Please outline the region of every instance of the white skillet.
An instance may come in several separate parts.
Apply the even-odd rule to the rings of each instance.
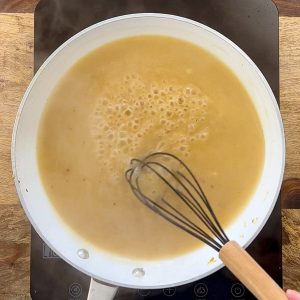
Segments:
[[[266,80],[257,67],[245,53],[226,37],[206,26],[185,18],[169,15],[149,13],[127,15],[114,18],[98,23],[78,33],[63,44],[45,61],[32,80],[24,96],[17,115],[13,132],[12,145],[12,162],[16,188],[23,207],[32,225],[45,242],[62,258],[76,268],[96,279],[114,286],[122,286],[132,288],[161,288],[180,285],[205,277],[221,268],[223,264],[217,257],[217,253],[209,247],[204,247],[191,253],[174,258],[155,261],[134,260],[103,253],[67,227],[58,216],[46,194],[39,176],[36,148],[39,123],[48,97],[57,83],[69,68],[83,56],[98,47],[114,40],[130,36],[150,34],[170,36],[191,42],[211,52],[227,65],[238,77],[250,95],[259,116],[263,129],[265,141],[265,161],[262,175],[256,190],[245,209],[225,231],[231,239],[236,241],[242,246],[247,247],[261,230],[272,211],[277,199],[283,176],[285,152],[283,125],[275,98]],[[103,287],[101,299],[110,299],[115,291],[110,288]],[[95,293],[93,280],[89,298]],[[211,264],[207,263],[213,256],[217,261]]]

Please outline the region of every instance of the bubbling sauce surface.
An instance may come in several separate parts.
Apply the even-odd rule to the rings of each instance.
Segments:
[[[232,72],[213,55],[194,45],[181,40],[160,36],[138,36],[116,41],[95,50],[78,61],[63,77],[49,98],[40,123],[38,143],[38,156],[39,168],[43,183],[51,202],[64,222],[77,233],[102,250],[122,256],[138,259],[157,259],[184,254],[201,246],[199,241],[169,224],[140,203],[132,193],[124,177],[124,172],[129,166],[130,159],[136,157],[140,158],[155,151],[165,151],[175,154],[188,164],[202,185],[222,225],[225,229],[246,205],[254,190],[261,174],[264,158],[264,139],[260,122],[250,98],[242,85]]]

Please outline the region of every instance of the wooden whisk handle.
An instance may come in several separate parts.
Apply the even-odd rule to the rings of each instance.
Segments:
[[[239,244],[234,241],[230,241],[223,246],[219,253],[220,258],[231,272],[256,296],[259,300],[286,300],[287,298],[285,293],[277,284],[259,265]]]

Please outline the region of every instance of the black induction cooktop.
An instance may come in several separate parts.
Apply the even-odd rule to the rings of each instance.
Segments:
[[[204,24],[220,32],[233,41],[250,56],[260,69],[269,83],[277,100],[279,101],[279,65],[278,48],[279,20],[277,8],[271,0],[135,0],[40,0],[35,12],[34,41],[35,72],[47,57],[61,44],[76,33],[90,25],[115,16],[133,13],[149,12],[166,13],[186,17]],[[32,227],[31,260],[31,273],[30,292],[33,300],[58,300],[62,299],[77,300],[85,300],[87,296],[90,278],[77,270],[58,257],[41,239]],[[140,290],[120,288],[115,298],[116,300],[165,299],[195,299],[199,300],[222,299],[255,299],[250,293],[227,269],[223,268],[215,273],[196,282],[174,288],[170,288],[154,290]],[[261,232],[247,249],[249,252],[276,281],[280,285],[282,285],[281,234],[281,212],[279,199],[268,221]]]

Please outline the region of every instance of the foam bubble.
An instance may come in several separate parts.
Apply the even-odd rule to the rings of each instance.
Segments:
[[[124,114],[128,117],[132,114],[132,111],[130,109],[126,109],[128,110],[125,110]]]

